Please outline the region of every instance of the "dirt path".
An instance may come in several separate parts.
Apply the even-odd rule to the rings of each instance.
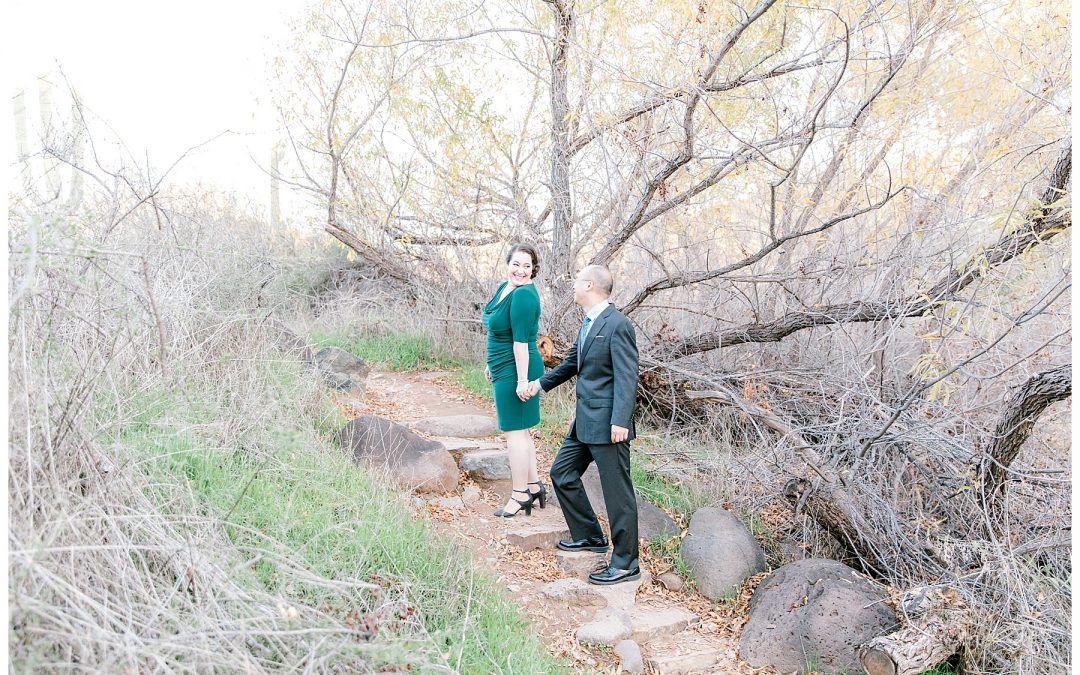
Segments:
[[[553,544],[567,535],[561,512],[552,498],[545,509],[534,508],[532,515],[501,518],[492,515],[507,499],[511,487],[508,479],[491,481],[470,478],[464,471],[458,493],[415,501],[439,529],[458,538],[473,551],[475,561],[488,567],[520,604],[522,616],[530,620],[553,654],[570,658],[581,671],[619,672],[621,658],[609,647],[580,643],[577,630],[608,610],[603,606],[622,608],[633,621],[633,637],[640,647],[646,673],[755,673],[737,658],[737,629],[742,624],[697,593],[673,592],[654,579],[666,570],[643,554],[643,581],[599,588],[582,582],[591,568],[603,562],[595,555],[561,553]],[[364,398],[351,414],[373,414],[407,424],[426,418],[463,415],[494,416],[493,405],[453,383],[444,372],[378,372],[370,374]],[[556,448],[538,444],[538,463],[544,483]],[[482,440],[502,444],[500,435]]]

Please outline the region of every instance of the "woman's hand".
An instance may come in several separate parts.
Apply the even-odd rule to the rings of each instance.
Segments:
[[[531,388],[528,381],[517,382],[516,393],[520,400],[527,401],[531,396]]]
[[[485,366],[485,377],[488,383],[490,384],[492,380],[491,379],[491,375],[489,367]]]

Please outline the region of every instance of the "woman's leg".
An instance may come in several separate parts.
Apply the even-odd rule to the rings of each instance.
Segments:
[[[522,493],[527,493],[530,475],[531,463],[535,464],[535,452],[529,453],[533,448],[532,440],[527,429],[504,432],[507,445],[513,490],[517,493],[509,498],[504,510],[508,512],[516,512],[521,506],[512,500],[515,498],[524,499]]]
[[[539,477],[537,469],[536,448],[531,436],[527,434],[529,465],[528,481],[530,484],[530,491],[534,493],[539,491],[537,484],[539,481]]]

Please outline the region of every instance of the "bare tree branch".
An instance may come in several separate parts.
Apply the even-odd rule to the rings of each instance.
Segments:
[[[1005,412],[995,428],[992,444],[987,453],[988,457],[981,470],[980,487],[987,501],[992,503],[996,500],[1007,477],[1008,470],[1029,436],[1035,423],[1048,406],[1071,396],[1071,364],[1036,373],[1014,390],[1005,404]]]

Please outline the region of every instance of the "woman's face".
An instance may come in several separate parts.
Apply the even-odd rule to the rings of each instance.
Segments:
[[[533,264],[531,255],[523,251],[518,251],[513,254],[507,267],[507,275],[508,281],[511,285],[518,286],[529,283],[532,277]]]

